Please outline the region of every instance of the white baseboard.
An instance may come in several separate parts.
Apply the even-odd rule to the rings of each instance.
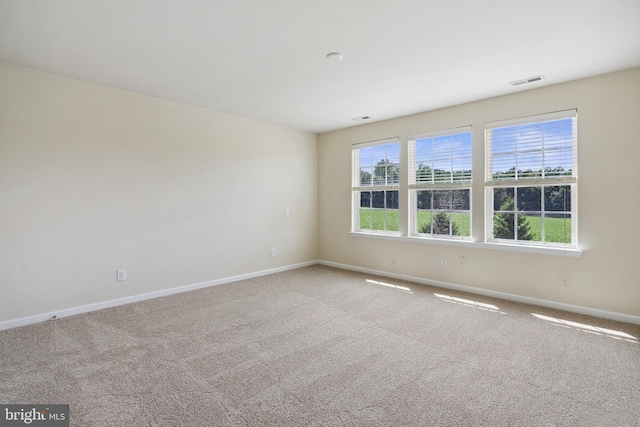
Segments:
[[[572,312],[611,320],[640,325],[640,316],[636,316],[585,307],[545,300],[513,294],[428,279],[332,262],[321,260],[315,260],[282,267],[234,276],[188,285],[141,294],[64,309],[0,322],[0,331],[45,321],[55,318],[60,318],[127,304],[218,285],[225,284],[318,264],[332,267],[402,280],[480,295]]]
[[[218,279],[210,281],[187,285],[141,294],[110,300],[85,305],[44,313],[29,316],[0,322],[0,331],[45,321],[55,318],[60,318],[127,304],[194,290],[248,279],[304,267],[314,265],[319,261],[313,260],[314,261],[305,262],[282,267]]]
[[[507,293],[468,286],[433,280],[412,276],[371,269],[327,261],[319,260],[317,264],[348,270],[386,277],[454,290],[506,300],[550,308],[581,314],[622,322],[640,325],[640,316],[630,315],[585,307]]]

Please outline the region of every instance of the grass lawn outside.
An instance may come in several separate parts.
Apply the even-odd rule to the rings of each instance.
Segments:
[[[458,229],[458,236],[466,237],[470,237],[471,222],[470,221],[470,213],[453,213],[452,218],[453,222],[457,225]],[[420,230],[420,227],[429,222],[431,218],[431,212],[427,211],[418,211],[418,222],[417,229]]]
[[[545,240],[546,242],[559,243],[571,243],[571,218],[544,218]],[[542,242],[542,218],[540,217],[527,216],[527,220],[529,223],[532,236],[532,241]]]
[[[398,231],[398,210],[386,209],[364,208],[360,210],[360,229],[364,230],[385,231]],[[571,218],[545,218],[545,241],[555,243],[571,243]],[[453,213],[453,222],[457,224],[460,236],[470,236],[471,221],[469,213]],[[528,216],[527,220],[529,223],[532,236],[532,241],[542,242],[542,218],[538,217]],[[431,212],[425,211],[418,211],[418,228],[429,221],[431,217]]]
[[[387,231],[398,231],[398,210],[388,209],[387,210],[374,208],[360,208],[360,229],[364,230]]]

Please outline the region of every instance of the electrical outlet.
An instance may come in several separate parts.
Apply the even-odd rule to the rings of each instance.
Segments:
[[[117,271],[117,281],[126,281],[127,277],[127,274],[126,269],[120,269],[118,270]]]
[[[271,248],[270,251],[270,253],[271,257],[275,257],[276,255],[276,250],[275,248]]]
[[[285,208],[285,216],[289,216],[290,214],[290,210],[289,208]]]
[[[447,268],[447,259],[441,259],[441,264],[440,262],[441,268]]]

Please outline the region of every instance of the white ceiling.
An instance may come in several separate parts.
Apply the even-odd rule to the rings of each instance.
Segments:
[[[187,0],[0,0],[0,59],[16,64],[228,113],[316,132],[354,126],[351,118],[367,115],[376,121],[595,75],[640,65],[640,0]],[[509,82],[543,73],[544,81],[513,88]],[[345,55],[341,62],[328,61],[324,55],[335,50]]]

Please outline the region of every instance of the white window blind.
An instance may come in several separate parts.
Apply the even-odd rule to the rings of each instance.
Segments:
[[[365,190],[369,191],[384,190],[397,190],[399,185],[399,166],[400,158],[398,137],[383,140],[357,144],[352,145],[352,190],[356,191]]]
[[[487,240],[508,241],[526,245],[553,245],[577,248],[577,110],[568,110],[548,114],[485,124],[485,178],[487,215],[486,232]]]
[[[410,229],[411,234],[421,237],[470,238],[471,234],[470,210],[472,171],[472,138],[471,125],[459,128],[410,136],[408,143],[409,171],[409,194],[411,218]]]
[[[564,111],[526,118],[489,123],[485,125],[485,181],[487,186],[531,185],[537,183],[547,183],[570,184],[576,182],[577,172],[577,110]]]
[[[472,177],[472,149],[471,126],[449,130],[410,136],[408,149],[409,161],[409,189],[448,188],[468,187]]]
[[[352,178],[353,214],[352,229],[357,232],[398,234],[398,211],[400,160],[400,149],[399,138],[388,139],[352,145]]]

